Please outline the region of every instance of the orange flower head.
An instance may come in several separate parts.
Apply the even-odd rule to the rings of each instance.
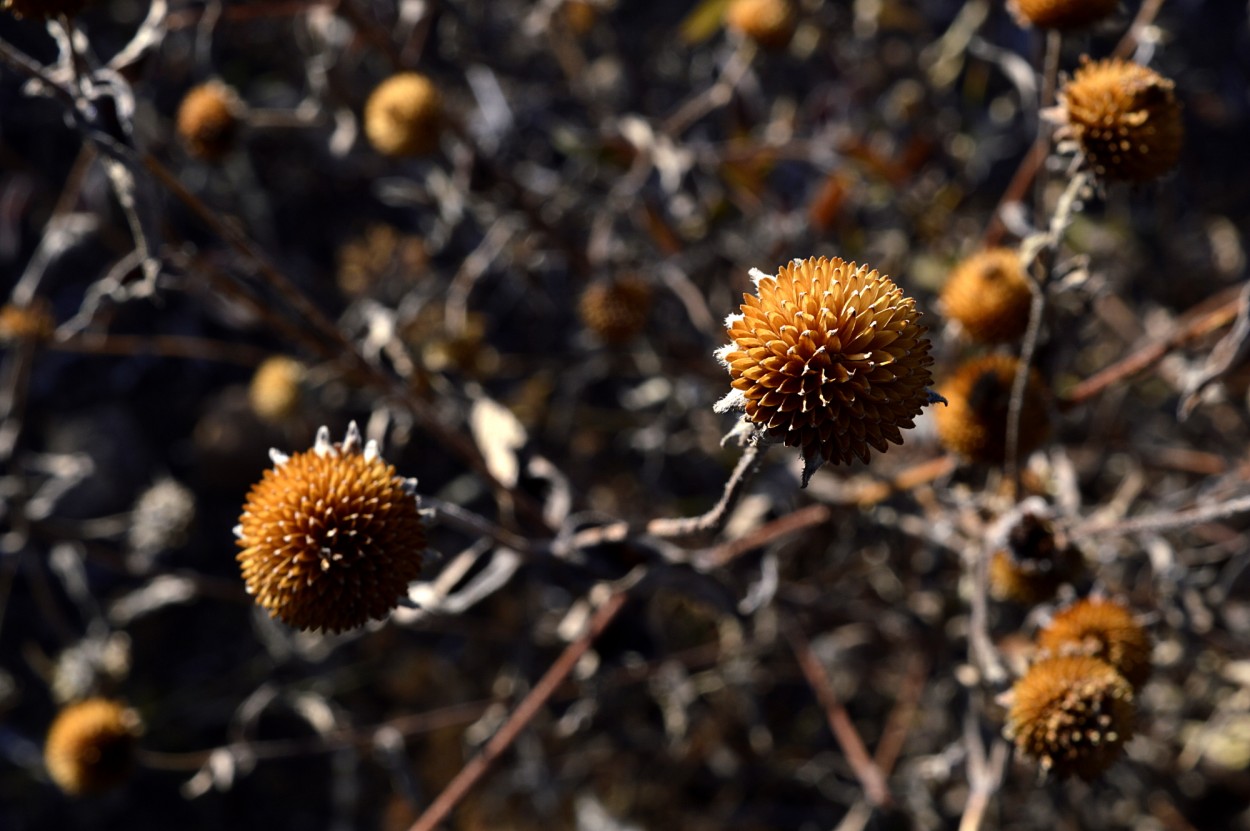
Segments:
[[[133,764],[135,742],[141,730],[141,723],[136,713],[118,702],[101,698],[91,698],[67,706],[58,713],[47,734],[44,752],[45,765],[50,777],[62,791],[74,795],[97,793],[120,785],[129,777]]]
[[[1051,523],[1044,518],[1032,513],[1025,513],[1011,529],[1007,537],[1007,547],[994,553],[989,566],[989,586],[991,595],[997,600],[1031,606],[1051,599],[1063,583],[1073,581],[1083,570],[1083,562],[1078,551],[1058,538]]]
[[[219,82],[212,81],[193,88],[183,98],[176,117],[176,129],[188,153],[197,158],[212,162],[219,161],[232,149],[244,114],[244,106],[233,89]]]
[[[1048,657],[1036,663],[1011,688],[1005,734],[1022,753],[1038,760],[1044,771],[1062,777],[1075,774],[1088,781],[1096,778],[1118,758],[1126,741],[1132,736],[1135,718],[1134,694],[1130,683],[1106,662],[1087,656]]]
[[[624,275],[608,280],[595,282],[584,291],[579,304],[579,312],[584,325],[604,342],[611,344],[623,344],[633,339],[646,327],[652,302],[652,290],[650,284],[636,275]]]
[[[313,449],[290,456],[271,450],[274,465],[250,491],[236,533],[241,550],[237,556],[248,591],[271,615],[294,627],[337,632],[358,627],[373,619],[382,619],[408,595],[408,584],[419,575],[425,543],[425,529],[415,493],[416,480],[401,478],[380,456],[375,441],[362,446],[360,433],[353,421],[343,443],[331,443],[327,427],[320,428]]]
[[[1006,454],[1006,430],[1011,391],[1018,365],[1017,358],[1004,355],[990,355],[972,360],[960,366],[938,391],[948,404],[935,410],[936,424],[940,443],[949,450],[975,462],[996,464],[1004,462]],[[1035,371],[1030,370],[1026,385],[1019,432],[1019,453],[1022,458],[1041,445],[1049,430],[1045,387]]]
[[[1184,131],[1180,105],[1176,98],[1172,81],[1141,65],[1117,57],[1094,62],[1085,60],[1059,94],[1063,124],[1059,135],[1074,139],[1091,168],[1101,177],[1115,181],[1144,182],[1158,178],[1175,166],[1179,160],[1183,143]]]
[[[1125,677],[1136,691],[1140,689],[1150,675],[1152,668],[1152,646],[1150,637],[1128,608],[1112,600],[1097,598],[1085,598],[1056,613],[1050,622],[1037,636],[1037,645],[1042,652],[1053,655],[1087,655],[1107,662]]]
[[[1015,16],[1023,25],[1041,28],[1068,30],[1087,27],[1113,14],[1118,6],[1118,0],[1012,0],[1010,7]]]
[[[433,81],[426,76],[415,72],[404,72],[392,76],[381,83],[369,97],[364,110],[364,130],[371,144],[380,154],[396,157],[411,157],[429,155],[437,149],[443,120],[442,98]]]
[[[801,449],[805,462],[803,484],[823,462],[848,463],[857,457],[868,462],[870,447],[884,453],[891,443],[902,444],[901,429],[914,427],[914,419],[931,399],[930,345],[913,298],[906,297],[898,286],[875,270],[836,258],[812,258],[787,263],[773,277],[752,269],[757,294],[745,294],[740,314],[731,315],[725,322],[731,342],[716,352],[730,373],[732,391],[716,405],[718,413],[737,408],[770,439]]]
[[[768,50],[781,50],[788,46],[797,24],[797,12],[792,0],[731,0],[726,12],[725,20],[729,28],[738,32]]]
[[[980,342],[995,343],[1016,340],[1022,336],[1028,324],[1032,294],[1018,252],[1009,248],[993,248],[975,254],[961,261],[952,272],[942,291],[941,298],[946,314],[959,322],[972,339]]]

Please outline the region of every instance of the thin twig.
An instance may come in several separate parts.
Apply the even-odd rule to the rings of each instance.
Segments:
[[[248,345],[189,336],[161,335],[145,336],[85,333],[75,335],[66,340],[49,342],[46,347],[51,350],[103,355],[146,355],[216,361],[256,367],[273,353],[269,351]]]
[[[573,670],[578,662],[626,605],[629,589],[622,589],[611,594],[590,620],[586,630],[577,640],[571,642],[516,708],[508,719],[475,757],[467,763],[411,827],[409,831],[434,831],[489,771],[493,765],[514,742]]]
[[[1222,519],[1250,511],[1250,496],[1243,496],[1217,504],[1169,514],[1157,514],[1125,520],[1105,525],[1089,524],[1075,528],[1070,533],[1070,539],[1075,540],[1096,536],[1113,535],[1126,535],[1136,533],[1176,530]]]
[[[746,488],[759,468],[766,445],[761,442],[753,441],[746,446],[742,456],[726,484],[721,497],[714,507],[701,516],[684,518],[660,518],[652,520],[646,526],[647,533],[658,538],[669,539],[714,533],[722,527],[732,510],[744,495]]]
[[[888,806],[892,800],[884,774],[869,753],[832,686],[823,666],[798,625],[790,624],[785,629],[791,648],[809,685],[824,709],[831,730],[865,792],[865,797],[875,807]]]

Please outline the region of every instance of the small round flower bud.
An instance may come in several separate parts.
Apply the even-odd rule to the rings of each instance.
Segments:
[[[1106,179],[1116,181],[1144,182],[1160,177],[1176,165],[1180,157],[1184,134],[1180,105],[1176,99],[1173,82],[1139,64],[1116,58],[1093,62],[1086,60],[1059,93],[1063,123],[1060,136],[1074,138],[1093,171]]]
[[[127,779],[133,766],[134,745],[142,726],[136,713],[115,701],[99,698],[92,698],[70,705],[61,710],[50,727],[45,744],[44,759],[49,775],[59,788],[68,794],[79,795],[99,792],[118,786]]]
[[[304,365],[288,356],[274,356],[265,360],[258,368],[249,385],[248,396],[252,409],[262,420],[279,425],[292,417],[298,410],[303,398],[301,386],[306,372]]]
[[[797,23],[797,13],[792,0],[732,0],[725,13],[727,26],[767,49],[780,50],[789,45]]]
[[[1150,637],[1125,606],[1112,600],[1097,598],[1086,598],[1078,601],[1055,614],[1051,621],[1037,636],[1037,646],[1042,652],[1054,655],[1087,655],[1107,662],[1125,677],[1135,690],[1140,689],[1150,675],[1152,667]]]
[[[1130,683],[1107,663],[1087,656],[1065,656],[1042,659],[1013,685],[1008,697],[1010,703],[1005,732],[1022,753],[1038,760],[1045,772],[1064,777],[1075,774],[1086,780],[1094,779],[1114,763],[1122,751],[1123,745],[1133,734],[1135,715],[1134,694]]]
[[[443,117],[441,96],[433,82],[426,76],[412,71],[390,76],[377,87],[367,101],[364,114],[364,128],[369,141],[378,152],[388,156],[407,157],[427,155],[434,152],[438,147]]]
[[[1012,0],[1010,7],[1015,16],[1023,25],[1054,29],[1067,30],[1086,27],[1107,17],[1114,13],[1118,5],[1118,0]]]
[[[4,0],[0,5],[5,11],[9,11],[16,17],[37,20],[44,20],[61,15],[71,17],[77,14],[88,4],[89,0]]]
[[[214,81],[203,84],[192,89],[185,95],[179,107],[176,119],[177,131],[188,153],[197,158],[211,162],[219,161],[232,149],[244,114],[244,106],[233,89],[219,82]]]
[[[418,576],[425,547],[425,530],[415,490],[416,480],[401,478],[379,455],[375,442],[362,446],[359,430],[353,422],[343,443],[331,443],[326,427],[319,430],[314,449],[288,457],[272,450],[274,464],[251,489],[235,532],[241,552],[237,555],[248,592],[272,615],[299,629],[320,629],[336,632],[361,626],[371,619],[382,619],[407,596],[408,584]]]
[[[947,315],[958,322],[973,340],[989,343],[1006,342],[1020,338],[1027,327],[1032,297],[1028,281],[1016,251],[1008,248],[994,248],[977,253],[963,260],[956,266],[942,291],[941,300]]]
[[[972,360],[960,366],[939,390],[948,405],[934,408],[939,441],[949,450],[973,462],[999,464],[1005,460],[1007,423],[1012,388],[1018,365],[1017,359],[1006,355],[991,355]],[[1019,430],[1019,454],[1022,459],[1037,448],[1047,436],[1049,428],[1045,387],[1035,371],[1030,370],[1026,384]]]
[[[930,347],[913,300],[880,272],[839,259],[812,258],[783,265],[774,277],[752,270],[758,294],[745,294],[740,314],[731,315],[725,323],[732,341],[716,353],[729,371],[733,391],[717,404],[717,411],[740,409],[771,438],[801,449],[805,460],[804,483],[823,462],[848,463],[857,457],[868,462],[870,447],[884,453],[891,443],[902,444],[902,428],[911,428],[922,407],[930,401]]]
[[[579,304],[579,312],[584,325],[604,342],[611,344],[623,344],[637,336],[646,326],[652,302],[652,290],[649,283],[635,275],[624,275],[619,277],[594,283],[584,291]]]

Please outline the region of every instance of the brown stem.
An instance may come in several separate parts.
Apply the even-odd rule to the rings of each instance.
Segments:
[[[593,616],[585,632],[569,645],[517,707],[496,734],[488,741],[479,754],[467,763],[411,827],[409,831],[434,831],[489,771],[493,765],[512,744],[570,674],[578,662],[624,607],[628,596],[628,590],[619,590],[610,596]]]

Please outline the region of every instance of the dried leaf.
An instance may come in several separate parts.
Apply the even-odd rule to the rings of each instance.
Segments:
[[[470,428],[490,473],[505,487],[514,487],[518,481],[519,467],[517,452],[527,442],[527,434],[523,425],[506,407],[488,398],[481,397],[474,402],[469,418]]]

